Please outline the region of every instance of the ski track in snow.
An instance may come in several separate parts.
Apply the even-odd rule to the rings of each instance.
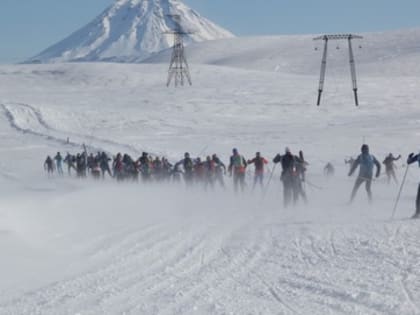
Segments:
[[[41,111],[30,105],[17,103],[13,104],[0,104],[8,121],[13,128],[20,132],[30,134],[47,139],[47,140],[56,142],[62,145],[68,145],[75,147],[82,148],[84,144],[95,142],[96,143],[101,144],[105,147],[112,147],[127,150],[127,152],[131,152],[139,154],[141,151],[130,145],[123,144],[109,140],[97,138],[91,135],[85,135],[72,132],[66,132],[60,131],[48,125],[48,124],[43,117]],[[96,148],[89,145],[89,150],[102,151],[104,148]],[[72,138],[80,139],[80,142],[71,141],[67,142],[67,137]]]
[[[305,304],[312,301],[315,313],[318,307],[325,307],[336,314],[418,314],[415,297],[408,288],[418,277],[403,273],[393,286],[382,288],[383,283],[376,283],[374,273],[364,273],[368,278],[352,279],[342,275],[351,268],[370,269],[371,262],[363,263],[366,258],[376,260],[375,264],[387,265],[386,261],[381,262],[381,255],[367,257],[359,252],[373,251],[376,247],[366,247],[366,243],[379,243],[380,239],[361,240],[343,238],[334,251],[331,246],[331,234],[326,233],[325,238],[316,236],[317,232],[308,230],[299,241],[302,254],[311,262],[312,272],[304,262],[292,258],[300,253],[290,250],[284,250],[294,244],[289,244],[280,230],[273,236],[271,230],[275,225],[269,227],[262,222],[256,226],[245,222],[234,231],[226,231],[219,235],[210,233],[212,226],[191,228],[188,224],[175,230],[170,225],[162,224],[147,227],[143,230],[122,234],[122,238],[115,238],[112,247],[99,247],[88,260],[95,260],[94,255],[112,257],[109,261],[91,271],[61,282],[55,283],[7,302],[1,301],[0,308],[1,314],[101,314],[191,314],[195,312],[216,313],[274,313],[280,309],[283,314],[308,314]],[[404,312],[399,306],[402,301],[411,307]],[[247,299],[261,302],[245,306]],[[324,227],[336,233],[336,227]],[[400,299],[394,299],[398,289],[400,293]],[[230,292],[229,296],[219,296],[223,292]],[[396,243],[403,240],[394,235]],[[344,259],[348,264],[339,267]],[[292,229],[285,233],[294,233]]]

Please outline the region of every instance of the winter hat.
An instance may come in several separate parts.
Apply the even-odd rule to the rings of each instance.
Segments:
[[[369,146],[367,144],[363,144],[361,148],[362,153],[366,153],[364,152],[368,153],[369,151]]]

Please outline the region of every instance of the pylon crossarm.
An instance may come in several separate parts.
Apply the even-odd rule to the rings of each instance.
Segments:
[[[331,35],[324,35],[316,37],[313,40],[335,40],[339,40],[358,39],[363,39],[363,36],[351,34],[335,34]]]

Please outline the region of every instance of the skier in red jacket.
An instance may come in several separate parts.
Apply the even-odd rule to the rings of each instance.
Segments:
[[[264,173],[264,168],[265,164],[268,164],[268,162],[265,158],[261,156],[260,152],[257,152],[255,157],[251,160],[246,161],[249,164],[254,164],[255,166],[255,173],[254,177],[253,190],[254,190],[258,182],[260,185],[261,189],[263,189]]]

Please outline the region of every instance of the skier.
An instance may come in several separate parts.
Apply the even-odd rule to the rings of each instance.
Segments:
[[[163,176],[162,177],[163,167],[162,162],[160,158],[159,157],[155,157],[155,158],[152,162],[152,167],[154,179],[157,181],[161,181]]]
[[[44,163],[44,168],[47,172],[49,177],[50,176],[53,174],[54,170],[54,166],[53,159],[49,156],[48,155]]]
[[[398,185],[398,181],[396,177],[395,170],[395,166],[394,161],[398,161],[401,157],[401,155],[399,155],[396,159],[391,152],[389,155],[384,159],[383,164],[385,165],[385,169],[387,177],[387,179],[388,185],[391,181],[391,177]]]
[[[147,152],[142,152],[142,156],[137,160],[136,165],[137,169],[140,171],[143,182],[146,182],[150,180],[151,176],[151,161]]]
[[[233,176],[234,188],[236,194],[240,188],[242,192],[245,190],[245,175],[246,171],[247,163],[244,157],[237,152],[239,151],[235,148],[232,150],[233,154],[230,158],[230,164],[228,168],[230,176]]]
[[[307,199],[306,192],[304,188],[304,183],[306,178],[305,176],[307,168],[306,167],[310,164],[305,161],[303,151],[299,151],[299,156],[295,157],[296,163],[296,169],[298,177],[298,178],[295,182],[296,188],[298,191],[298,193],[302,198],[305,203],[307,203]]]
[[[288,207],[293,197],[293,202],[296,203],[298,199],[299,195],[299,185],[300,179],[297,170],[296,166],[298,162],[297,157],[292,154],[289,148],[285,148],[285,155],[281,156],[279,153],[273,160],[274,163],[281,163],[282,169],[281,178],[280,178],[283,183],[284,207]]]
[[[92,175],[93,179],[98,180],[101,178],[101,169],[99,164],[99,160],[94,157],[91,161],[90,168],[90,174]]]
[[[68,175],[71,176],[71,169],[72,167],[75,171],[76,170],[75,163],[75,157],[69,153],[68,152],[64,160],[64,162],[65,164],[66,162],[68,170]]]
[[[176,163],[174,168],[178,170],[179,170],[179,166],[183,165],[184,171],[184,180],[188,188],[192,185],[194,177],[194,164],[188,152],[187,151],[184,155],[184,159],[183,159]]]
[[[56,157],[55,155],[54,159],[56,162],[56,167],[59,175],[62,176],[63,176],[63,171],[62,167],[63,159],[60,153],[61,152],[57,152]]]
[[[138,179],[138,175],[137,166],[130,155],[126,154],[124,154],[122,159],[123,167],[123,179],[131,179],[135,181],[139,180]]]
[[[307,169],[305,168],[309,165],[305,160],[304,155],[302,150],[300,151],[299,152],[299,156],[296,158],[297,162],[297,170],[303,182],[305,181],[305,174]]]
[[[172,181],[176,183],[177,183],[181,182],[181,178],[183,173],[179,168],[179,165],[174,165],[171,171]]]
[[[85,178],[86,176],[86,169],[87,165],[86,164],[87,159],[86,156],[86,152],[81,153],[83,154],[77,154],[76,159],[76,166],[77,174],[79,178]]]
[[[111,157],[110,159],[105,152],[101,152],[99,158],[99,164],[101,171],[102,175],[102,179],[106,178],[105,177],[105,173],[107,172],[111,178],[112,177],[111,170],[110,171],[109,162],[111,161]]]
[[[257,152],[255,157],[251,160],[246,161],[249,164],[254,164],[255,166],[255,171],[253,187],[252,189],[254,190],[258,182],[260,185],[261,189],[263,189],[264,183],[263,184],[264,178],[264,165],[269,163],[268,162],[265,158],[261,156],[260,152]]]
[[[350,176],[354,173],[358,166],[360,166],[359,174],[354,185],[353,191],[352,191],[350,203],[354,201],[355,197],[360,186],[364,183],[366,184],[366,189],[368,196],[369,202],[372,202],[372,198],[371,185],[373,177],[373,169],[375,165],[377,169],[376,175],[377,179],[380,175],[381,165],[375,157],[369,153],[369,148],[367,144],[363,144],[361,148],[361,153],[358,157],[354,162],[350,171],[348,175]]]
[[[204,162],[200,160],[202,159],[199,156],[194,162],[194,178],[196,182],[197,183],[204,184],[205,182],[205,169]]]
[[[122,181],[124,178],[124,166],[121,153],[118,153],[113,162],[113,170],[114,176],[117,180],[118,181]]]
[[[333,176],[335,172],[335,169],[331,162],[328,162],[324,168],[324,175],[328,178]]]
[[[213,159],[209,156],[207,156],[205,162],[203,162],[204,170],[204,180],[205,190],[206,190],[210,187],[211,190],[215,189],[214,188],[214,181],[216,174],[216,165]]]
[[[91,152],[87,158],[87,171],[88,173],[92,172],[94,166],[96,161],[95,156],[94,157],[93,153],[92,154]]]
[[[172,166],[173,166],[168,160],[166,157],[163,157],[162,160],[162,176],[163,180],[170,180],[172,172]]]
[[[415,219],[420,218],[420,183],[418,186],[418,190],[416,200],[416,211],[413,217],[411,217]],[[416,162],[418,162],[419,168],[420,166],[420,154],[414,155],[414,153],[411,153],[408,158],[407,161],[408,164],[412,164]]]
[[[222,188],[225,188],[224,177],[226,174],[226,167],[225,165],[220,159],[217,155],[218,154],[213,154],[212,157],[212,161],[214,162],[215,168],[215,181],[219,183]]]

